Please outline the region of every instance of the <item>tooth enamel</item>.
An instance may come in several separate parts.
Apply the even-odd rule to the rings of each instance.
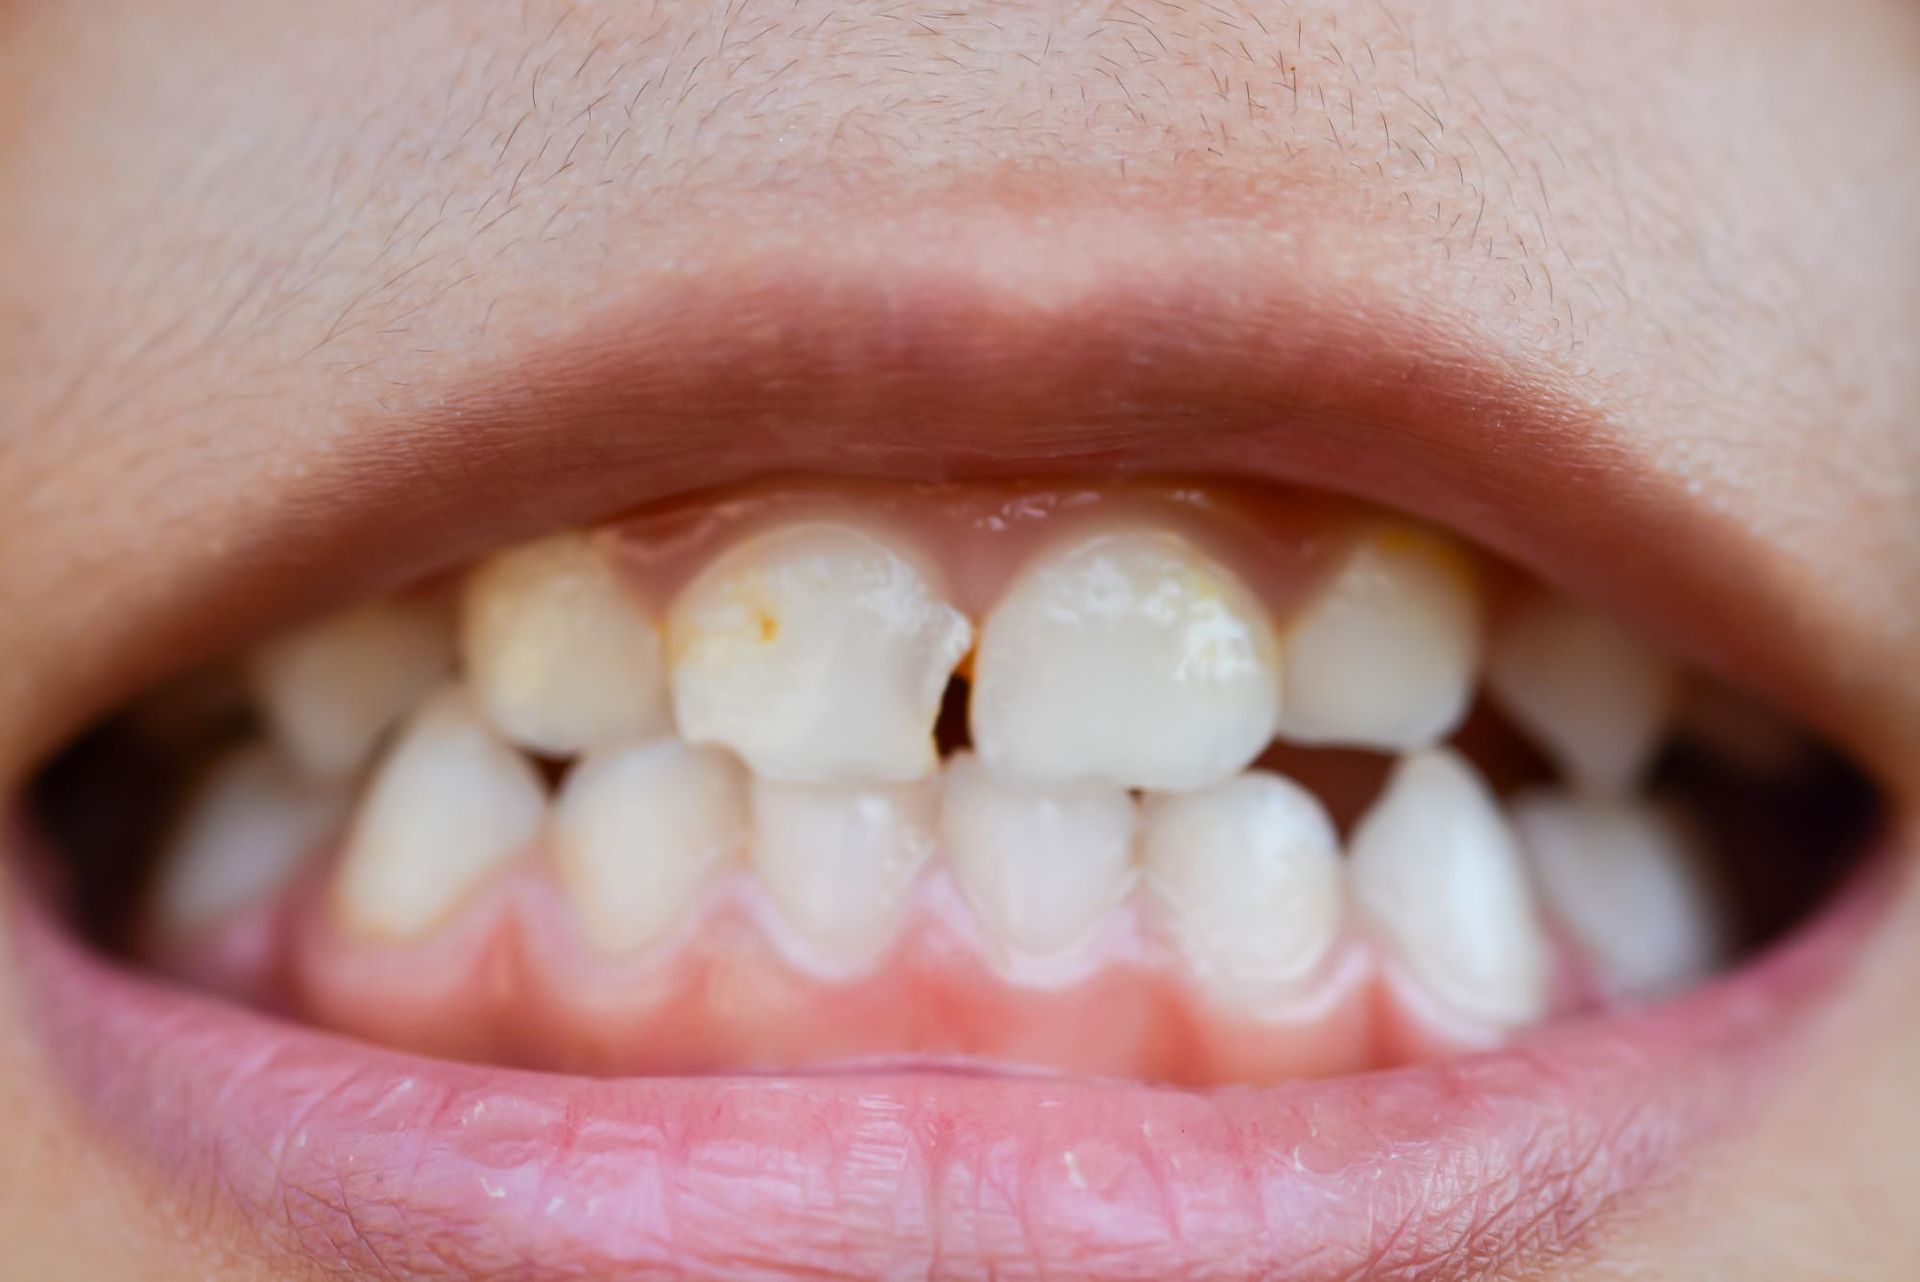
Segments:
[[[296,766],[314,777],[336,779],[351,774],[370,757],[379,738],[440,682],[452,664],[452,631],[440,610],[419,603],[384,600],[360,606],[262,646],[249,660],[248,674],[256,702],[276,739]]]
[[[1582,944],[1607,990],[1615,995],[1645,995],[1667,991],[1709,973],[1723,954],[1726,921],[1700,853],[1672,817],[1645,803],[1579,798],[1540,792],[1522,798],[1513,806],[1513,828],[1533,866],[1545,903]]]
[[[1313,794],[1279,775],[1255,770],[1196,793],[1152,796],[1143,804],[1140,849],[1148,883],[1170,907],[1173,930],[1191,969],[1213,990],[1230,997],[1273,993],[1308,976],[1331,949],[1339,930],[1344,892],[1337,836],[1329,816]]]
[[[984,623],[973,671],[970,714],[973,741],[983,761],[1001,778],[1039,787],[1090,784],[1175,791],[1203,787],[1229,777],[1250,762],[1272,737],[1279,699],[1276,648],[1264,610],[1236,576],[1173,532],[1144,529],[1099,533],[1043,553],[1026,565]]]
[[[1453,543],[1432,532],[1410,527],[1386,527],[1364,536],[1286,634],[1280,736],[1295,742],[1406,750],[1435,744],[1459,725],[1470,703],[1481,647],[1481,612],[1473,565]]]
[[[990,934],[1017,955],[1038,956],[1065,951],[1085,939],[1132,885],[1131,847],[1135,823],[1133,802],[1122,789],[1087,784],[1044,791],[1008,785],[994,778],[978,758],[963,752],[948,764],[940,806],[940,836],[953,876]]]
[[[296,871],[345,817],[345,798],[335,790],[298,775],[271,744],[255,744],[232,751],[217,761],[196,787],[171,834],[161,859],[154,908],[156,922],[166,934],[181,936],[215,924],[239,910],[264,901],[284,888]]]
[[[842,964],[858,963],[875,955],[891,937],[915,876],[934,849],[936,787],[932,780],[903,785],[853,788],[753,780],[750,857],[757,873],[788,926],[829,961]]]
[[[690,746],[673,737],[638,744],[599,751],[582,758],[568,775],[555,809],[553,851],[560,880],[580,914],[588,939],[605,952],[629,952],[656,942],[681,923],[714,870],[742,849],[748,788],[740,765],[722,749]]]
[[[481,707],[499,730],[522,747],[551,756],[566,756],[590,747],[651,737],[668,730],[666,687],[659,632],[654,620],[623,583],[608,558],[582,534],[566,533],[506,552],[481,564],[468,580],[461,603],[461,648],[467,679]]]
[[[1415,753],[1400,760],[1381,798],[1360,821],[1349,844],[1348,874],[1355,902],[1415,978],[1448,1005],[1470,1018],[1501,1026],[1520,1025],[1540,1015],[1545,1008],[1549,955],[1519,849],[1486,785],[1462,758],[1441,748]]]
[[[1495,698],[1521,728],[1536,738],[1574,784],[1592,793],[1613,794],[1627,790],[1642,776],[1661,743],[1678,687],[1671,665],[1602,615],[1544,595],[1527,603],[1497,629],[1489,661],[1488,684]]]
[[[894,783],[926,778],[937,766],[932,730],[949,676],[970,645],[971,628],[909,552],[875,532],[841,522],[813,521],[768,530],[728,549],[681,593],[669,619],[673,705],[682,734],[690,741],[729,746],[760,776],[789,783]]]
[[[452,913],[473,890],[533,841],[540,831],[547,807],[544,785],[531,763],[495,736],[463,690],[453,686],[430,698],[404,727],[370,783],[351,828],[335,888],[337,910],[349,928],[370,936],[405,940],[423,935]]]

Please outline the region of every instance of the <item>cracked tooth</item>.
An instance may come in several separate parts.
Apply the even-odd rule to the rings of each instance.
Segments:
[[[1520,852],[1491,792],[1470,765],[1448,749],[1412,753],[1399,762],[1382,796],[1360,820],[1349,844],[1348,875],[1356,904],[1408,968],[1409,973],[1449,1007],[1478,1021],[1510,1028],[1542,1015],[1546,1004],[1550,956]]]
[[[1432,531],[1410,526],[1387,526],[1367,533],[1288,630],[1284,641],[1284,686],[1279,734],[1290,741],[1398,751],[1430,746],[1458,727],[1470,703],[1481,651],[1481,608],[1474,564],[1452,541]]]
[[[370,758],[378,740],[440,682],[452,665],[452,635],[443,611],[427,603],[387,599],[364,604],[261,646],[247,664],[250,688],[273,736],[296,766],[315,777],[337,779],[352,774]]]
[[[940,835],[953,875],[990,936],[1018,955],[1039,956],[1066,951],[1089,936],[1106,912],[1122,899],[1133,882],[1131,850],[1135,824],[1134,803],[1121,788],[1082,785],[1042,791],[1013,786],[995,779],[975,755],[962,753],[949,762],[940,805]]]
[[[752,782],[750,859],[787,925],[833,964],[858,964],[876,955],[892,937],[916,874],[935,849],[935,781],[857,788],[785,783],[759,779]]]
[[[1522,606],[1495,631],[1487,678],[1491,692],[1521,729],[1534,736],[1575,786],[1592,793],[1617,794],[1631,788],[1643,774],[1660,746],[1677,694],[1677,676],[1669,663],[1605,616],[1563,600],[1542,595]]]
[[[555,808],[553,852],[559,879],[578,911],[589,940],[605,952],[630,952],[654,943],[680,925],[715,868],[741,851],[748,793],[740,764],[723,750],[664,738],[587,754],[570,770]]]
[[[839,522],[809,521],[763,531],[729,548],[680,594],[669,616],[671,683],[675,714],[683,735],[691,742],[721,744],[738,753],[756,775],[788,783],[894,783],[926,778],[938,767],[932,730],[949,676],[971,643],[971,627],[909,551],[877,532]]]
[[[1222,996],[1258,1001],[1308,977],[1332,948],[1340,929],[1344,891],[1338,837],[1326,811],[1314,795],[1287,778],[1265,771],[1251,771],[1197,793],[1153,795],[1142,805],[1141,848],[1147,882],[1170,907],[1174,932],[1189,965],[1203,982]]]
[[[546,788],[532,764],[495,735],[464,690],[456,685],[433,696],[409,719],[376,771],[350,829],[335,888],[336,909],[348,927],[365,935],[395,939],[418,938],[443,921],[484,881],[528,846],[540,832],[547,810]]]
[[[153,908],[157,924],[168,935],[183,936],[215,924],[242,909],[265,901],[287,886],[294,874],[346,817],[347,799],[338,789],[314,781],[291,769],[276,746],[257,742],[231,751],[216,761],[197,784],[170,835],[161,858]]]
[[[566,756],[596,746],[645,738],[667,731],[666,686],[658,626],[606,557],[585,535],[572,531],[502,553],[479,565],[467,582],[461,602],[461,649],[467,679],[482,709],[501,732],[520,746],[550,756]]]
[[[999,777],[1039,787],[1093,784],[1164,790],[1197,789],[1227,778],[1248,764],[1272,738],[1279,700],[1277,652],[1265,611],[1238,577],[1175,532],[1139,528],[1094,534],[1043,552],[1025,565],[984,624],[973,670],[970,715],[972,737],[980,757]]]
[[[1674,817],[1645,802],[1583,798],[1542,791],[1520,798],[1512,808],[1513,827],[1532,864],[1545,903],[1580,942],[1608,992],[1615,995],[1649,995],[1670,991],[1709,973],[1724,954],[1726,925],[1723,907],[1700,852]]]

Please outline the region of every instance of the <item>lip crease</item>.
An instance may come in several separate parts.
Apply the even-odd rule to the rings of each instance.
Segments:
[[[15,877],[10,926],[32,1013],[57,1070],[117,1144],[143,1155],[184,1204],[236,1217],[262,1257],[389,1279],[759,1278],[1086,1278],[1107,1282],[1216,1276],[1316,1282],[1363,1277],[1471,1278],[1573,1252],[1617,1204],[1654,1186],[1692,1151],[1738,1120],[1791,1059],[1805,1020],[1865,943],[1886,896],[1876,859],[1814,924],[1742,970],[1667,1005],[1557,1024],[1507,1049],[1414,1067],[1273,1087],[1195,1091],[1049,1077],[922,1071],[609,1079],[552,1075],[421,1058],[302,1027],[153,979],[89,951],[58,922],[47,896]]]

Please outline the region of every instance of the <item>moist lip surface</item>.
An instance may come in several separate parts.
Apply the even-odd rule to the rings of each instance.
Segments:
[[[600,1081],[432,1061],[293,1026],[130,974],[76,944],[25,889],[12,898],[27,989],[56,1061],[111,1134],[141,1150],[190,1199],[244,1217],[266,1251],[393,1277],[705,1276],[1457,1277],[1556,1256],[1742,1110],[1788,1060],[1795,1031],[1866,931],[1867,893],[1781,953],[1667,1008],[1553,1028],[1505,1052],[1315,1084],[1207,1092],[944,1072]],[[620,314],[459,404],[412,421],[404,452],[386,443],[335,460],[341,511],[271,531],[252,559],[202,571],[168,608],[129,617],[157,643],[74,665],[68,723],[169,664],[211,656],[293,616],[558,524],[603,518],[647,498],[774,468],[846,463],[873,475],[1200,466],[1325,485],[1444,520],[1558,582],[1573,581],[1834,727],[1905,724],[1866,713],[1813,646],[1751,622],[1784,615],[1785,586],[1696,504],[1619,456],[1552,391],[1550,372],[1502,367],[1387,301],[1346,311],[1340,292],[1264,293],[1204,262],[1149,280],[1132,271],[1124,228],[1095,245],[1035,257],[1072,289],[1008,291],[941,262],[840,248],[807,266],[723,265],[696,286],[669,280],[640,319]],[[457,506],[418,503],[449,466],[469,484]],[[1868,754],[1894,741],[1859,728],[1845,739]],[[271,566],[307,566],[299,585]]]

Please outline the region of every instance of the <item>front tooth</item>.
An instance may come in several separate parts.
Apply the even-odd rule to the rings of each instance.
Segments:
[[[580,533],[567,533],[505,552],[478,566],[466,584],[461,607],[461,648],[468,682],[493,724],[522,747],[552,756],[570,755],[589,747],[650,737],[667,730],[666,690],[658,627],[603,553]]]
[[[1039,787],[1094,785],[1186,791],[1221,781],[1247,765],[1272,738],[1279,701],[1278,660],[1265,612],[1238,577],[1174,532],[1142,529],[1099,533],[1049,550],[1028,563],[984,623],[974,667],[969,721],[976,750],[999,777]]]
[[[1512,809],[1513,827],[1532,864],[1546,904],[1582,944],[1609,993],[1641,996],[1666,991],[1709,973],[1724,953],[1726,919],[1701,855],[1673,817],[1646,803],[1569,797],[1543,791],[1521,798]]]
[[[975,755],[962,753],[949,762],[940,807],[940,837],[956,881],[991,935],[1017,955],[1040,956],[1064,951],[1083,941],[1132,884],[1131,850],[1135,823],[1133,803],[1124,790],[1092,784],[1039,791],[999,781]]]
[[[197,785],[169,839],[161,859],[154,909],[158,926],[169,935],[182,936],[213,925],[241,909],[264,901],[286,886],[291,876],[344,819],[347,799],[335,788],[316,783],[291,769],[277,749],[264,743],[235,749],[217,761]]]
[[[874,956],[890,939],[915,876],[934,849],[936,789],[932,780],[902,785],[853,788],[753,780],[750,858],[760,878],[788,924],[810,945],[835,964],[857,964]]]
[[[363,605],[262,646],[248,661],[248,678],[257,703],[273,735],[298,767],[317,778],[338,779],[355,772],[371,755],[378,739],[437,685],[452,665],[453,646],[450,626],[442,611],[424,603],[383,600]]]
[[[1418,981],[1452,1008],[1473,1019],[1500,1026],[1523,1025],[1544,1012],[1550,958],[1519,849],[1485,783],[1465,761],[1447,749],[1410,754],[1399,762],[1382,796],[1361,819],[1350,842],[1348,872],[1355,901]]]
[[[671,682],[675,716],[686,739],[730,747],[760,776],[790,783],[894,783],[926,778],[937,766],[932,730],[950,674],[970,646],[972,629],[965,617],[943,599],[930,574],[910,553],[879,533],[845,523],[812,520],[759,533],[727,550],[680,594],[669,615]]]
[[[1284,683],[1279,734],[1295,742],[1399,750],[1431,746],[1458,726],[1469,705],[1481,651],[1481,608],[1473,564],[1452,542],[1430,531],[1396,526],[1372,531],[1353,547],[1341,566],[1288,631],[1285,642]]]
[[[443,920],[479,885],[532,842],[541,829],[547,810],[546,788],[532,764],[495,735],[464,691],[454,686],[434,696],[409,720],[373,778],[350,830],[336,886],[336,905],[349,928],[370,936],[398,939],[418,938]]]
[[[1521,607],[1495,631],[1488,671],[1489,689],[1521,728],[1535,736],[1576,786],[1595,793],[1616,794],[1627,790],[1643,775],[1661,741],[1677,692],[1677,678],[1670,664],[1604,616],[1559,599],[1541,596]]]
[[[1279,775],[1255,770],[1198,793],[1153,796],[1143,805],[1140,849],[1148,883],[1169,905],[1174,932],[1188,963],[1202,981],[1224,995],[1254,997],[1283,990],[1309,975],[1328,953],[1339,934],[1343,889],[1337,832],[1315,795]]]
[[[569,773],[556,806],[553,847],[559,877],[580,914],[589,940],[606,952],[630,952],[655,943],[681,922],[715,869],[742,848],[747,796],[746,782],[739,764],[722,749],[690,746],[676,738],[667,738],[601,751],[584,756]]]

